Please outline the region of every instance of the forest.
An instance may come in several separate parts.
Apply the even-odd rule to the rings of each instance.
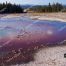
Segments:
[[[40,5],[34,6],[28,10],[31,10],[29,11],[40,12],[60,12],[63,8],[64,10],[64,6],[61,4],[57,3],[51,4],[50,3],[47,5]]]
[[[35,5],[31,7],[26,8],[27,12],[26,10],[26,13],[33,11],[31,12],[38,12],[40,13],[51,12],[49,13],[54,12],[66,12],[66,9],[62,4],[58,3],[52,3],[54,4],[49,3],[48,5]],[[5,2],[7,3],[0,3],[0,13],[24,13],[24,7],[23,9],[22,5],[18,5],[9,3]]]
[[[7,3],[0,3],[0,13],[23,13],[23,8],[19,5],[9,3],[5,2]]]

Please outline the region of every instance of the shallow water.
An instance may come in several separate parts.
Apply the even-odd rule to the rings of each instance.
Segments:
[[[31,20],[30,18],[24,17],[15,17],[13,18],[1,18],[0,21],[0,40],[2,38],[9,37],[7,38],[12,38],[18,35],[22,35],[22,34],[26,35],[27,33],[28,37],[29,40],[30,35],[29,37],[29,33],[32,37],[30,37],[36,39],[40,38],[38,39],[43,38],[43,41],[45,38],[45,41],[48,40],[48,43],[50,38],[52,42],[54,41],[58,41],[65,40],[66,38],[66,23],[65,22],[55,21],[47,21],[43,20],[45,21],[37,20]]]
[[[35,46],[48,45],[52,44],[53,45],[55,44],[63,41],[66,40],[66,23],[64,22],[56,21],[42,20],[44,21],[40,20],[31,20],[30,18],[26,17],[15,17],[11,18],[0,18],[0,64],[3,60],[5,62],[11,58],[11,55],[13,53],[12,50],[17,50],[17,51],[22,48],[23,50],[26,49],[26,50],[30,48],[30,49],[34,49]],[[29,55],[27,57],[29,58],[31,54],[28,53],[30,52],[26,53]],[[3,57],[7,58],[4,60],[1,58]],[[22,60],[20,59],[22,62],[23,58],[22,57]],[[8,54],[11,53],[10,55]],[[10,58],[8,58],[9,56]],[[23,54],[23,51],[22,52]],[[17,58],[18,60],[18,57]]]

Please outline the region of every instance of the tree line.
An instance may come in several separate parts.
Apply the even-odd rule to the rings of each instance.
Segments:
[[[19,5],[9,3],[5,2],[7,3],[0,3],[0,13],[23,13],[23,8]]]
[[[59,12],[60,11],[64,8],[62,4],[56,3],[52,4],[51,6],[50,2],[48,5],[43,5],[45,6],[41,5],[43,6],[40,5],[34,6],[28,10],[31,10],[29,11],[40,12]]]

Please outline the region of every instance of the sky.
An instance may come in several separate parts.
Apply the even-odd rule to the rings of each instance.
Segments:
[[[58,2],[62,4],[66,4],[66,0],[0,0],[0,3],[7,2],[5,1],[18,4],[24,4],[22,5],[26,4],[30,4],[41,5],[47,5],[50,1],[50,3],[54,3]]]

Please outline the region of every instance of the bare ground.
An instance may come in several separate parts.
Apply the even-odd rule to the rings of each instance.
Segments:
[[[4,18],[8,18],[19,17],[24,16],[28,17],[32,19],[45,20],[54,20],[66,22],[66,13],[60,13],[62,12],[58,13],[27,13],[15,14],[7,14],[3,15],[5,14],[0,14],[0,19],[1,17]]]
[[[15,65],[11,65],[14,66],[66,66],[66,58],[64,58],[64,54],[66,53],[66,46],[57,46],[55,47],[48,47],[43,49],[39,51],[38,50],[38,54],[37,52],[35,56],[35,61],[31,62],[30,62],[27,64],[17,65],[19,64]]]

